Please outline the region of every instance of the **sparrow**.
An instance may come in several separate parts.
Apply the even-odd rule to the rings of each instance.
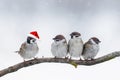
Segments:
[[[24,59],[24,62],[26,58],[27,59],[35,58],[35,57],[39,50],[36,40],[40,39],[39,38],[39,36],[37,32],[38,31],[32,31],[32,33],[31,31],[29,35],[28,33],[27,40],[23,43],[22,44],[20,48],[18,52],[17,50],[18,54]]]
[[[65,59],[68,51],[67,42],[64,36],[62,35],[58,35],[53,38],[54,41],[51,45],[51,51],[53,56],[55,56],[55,58],[61,58],[65,57]]]
[[[73,32],[70,34],[71,38],[68,43],[68,49],[70,56],[70,60],[73,56],[75,58],[79,58],[81,59],[80,60],[82,59],[79,57],[81,57],[82,52],[83,48],[83,42],[81,38],[81,34],[78,32]]]
[[[83,51],[82,55],[85,60],[93,60],[94,58],[97,54],[99,50],[99,44],[101,41],[97,38],[95,37],[93,37],[89,39],[84,45]]]

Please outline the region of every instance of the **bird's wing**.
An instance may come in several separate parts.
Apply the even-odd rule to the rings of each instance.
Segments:
[[[90,47],[90,46],[89,42],[87,42],[83,45],[83,49],[82,56],[84,53],[85,49]]]
[[[26,43],[24,42],[21,46],[19,52],[20,53],[24,53],[24,52],[26,48]]]
[[[68,51],[69,53],[70,43],[70,39],[68,42]]]

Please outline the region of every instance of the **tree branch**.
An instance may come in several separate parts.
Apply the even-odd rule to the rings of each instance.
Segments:
[[[0,70],[0,77],[6,75],[6,74],[14,72],[24,67],[26,67],[41,63],[49,62],[50,64],[51,62],[58,63],[65,63],[70,64],[76,67],[78,66],[76,65],[84,65],[88,66],[98,64],[112,59],[116,57],[119,57],[120,55],[120,51],[116,52],[114,52],[106,55],[93,60],[86,61],[84,60],[73,60],[61,58],[42,58],[34,59],[27,61],[19,63],[15,65],[14,65],[2,70]]]

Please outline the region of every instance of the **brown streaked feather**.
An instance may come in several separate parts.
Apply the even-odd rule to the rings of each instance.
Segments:
[[[67,51],[69,52],[69,47],[70,47],[68,42],[68,46],[66,47],[68,47]]]
[[[69,35],[77,35],[81,36],[82,35],[78,32],[73,32]]]
[[[98,38],[94,37],[90,38],[94,40],[93,41],[97,44],[99,44],[101,42]]]
[[[26,48],[26,43],[23,43],[20,48],[19,53],[24,53]]]
[[[83,47],[83,50],[82,54],[83,56],[84,52],[85,49],[90,47],[91,45],[90,41],[89,41],[85,43]]]
[[[56,35],[58,36],[54,36],[56,37],[52,39],[60,39],[61,40],[66,38],[62,35]]]

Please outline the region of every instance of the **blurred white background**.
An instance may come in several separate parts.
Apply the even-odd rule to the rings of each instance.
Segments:
[[[36,57],[43,57],[41,56],[49,57],[53,57],[50,50],[51,48],[52,38],[58,34],[63,34],[69,41],[70,37],[69,34],[74,31],[77,31],[81,33],[83,41],[85,42],[91,37],[95,36],[99,38],[102,42],[100,44],[100,50],[97,56],[95,57],[99,57],[115,51],[120,51],[120,46],[119,48],[120,40],[120,36],[119,38],[120,33],[119,28],[120,30],[120,4],[119,6],[120,2],[119,0],[0,0],[0,37],[1,35],[0,42],[1,46],[0,47],[0,69],[3,69],[23,61],[23,59],[16,53],[14,53],[14,51],[19,50],[20,46],[26,39],[27,35],[30,31],[37,30],[40,36],[40,41],[39,39],[38,44],[40,49],[39,53]],[[16,72],[8,74],[0,78],[0,80],[54,80],[89,80],[87,79],[94,80],[116,80],[120,79],[119,74],[120,58],[117,58],[110,61],[100,64],[92,66],[78,66],[78,68],[74,68],[74,67],[68,64],[52,63],[44,63],[21,69]]]

